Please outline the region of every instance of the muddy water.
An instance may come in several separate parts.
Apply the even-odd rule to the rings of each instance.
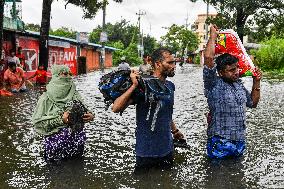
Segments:
[[[0,113],[0,188],[75,188],[181,188],[284,188],[284,114],[283,110],[284,98],[284,80],[264,78],[262,83],[261,100],[257,109],[248,109],[247,116],[247,150],[243,157],[233,160],[211,161],[205,155],[206,133],[206,121],[204,115],[207,111],[206,99],[203,95],[202,68],[189,65],[182,69],[178,68],[176,76],[171,79],[176,85],[174,120],[186,136],[188,142],[191,146],[191,150],[181,149],[175,149],[175,163],[172,169],[164,171],[154,170],[148,173],[137,176],[133,175],[133,170],[135,163],[134,149],[135,141],[135,107],[128,108],[121,116],[105,109],[102,97],[97,88],[98,81],[103,73],[97,72],[75,78],[75,82],[86,103],[96,115],[94,122],[86,125],[87,141],[84,158],[66,161],[59,165],[47,165],[42,157],[41,137],[34,133],[31,122],[31,115],[40,94],[38,90],[34,90],[11,97],[0,97],[1,104]],[[245,78],[244,82],[247,87],[251,88],[251,78]]]

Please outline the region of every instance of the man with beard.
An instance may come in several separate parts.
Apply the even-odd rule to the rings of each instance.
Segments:
[[[205,93],[210,111],[208,118],[208,126],[207,133],[208,137],[207,146],[207,153],[210,158],[221,158],[241,156],[244,152],[245,148],[245,143],[246,115],[245,117],[246,107],[252,108],[256,108],[260,98],[260,87],[261,73],[259,69],[256,70],[258,74],[256,77],[253,77],[253,84],[251,93],[246,89],[239,78],[238,59],[235,57],[227,53],[221,55],[217,57],[214,64],[213,60],[215,52],[215,41],[218,36],[218,30],[216,26],[211,26],[210,31],[210,36],[204,54],[205,65],[204,66],[203,73]],[[216,72],[218,72],[218,77]]]
[[[170,167],[173,163],[173,137],[176,139],[180,139],[184,137],[182,133],[177,128],[172,119],[174,99],[175,84],[165,79],[168,77],[173,77],[175,74],[176,63],[173,56],[171,55],[170,51],[164,48],[159,48],[152,53],[152,58],[154,69],[153,76],[160,80],[163,86],[167,87],[170,91],[170,93],[166,100],[162,100],[161,104],[163,104],[156,115],[156,117],[154,116],[155,112],[155,108],[152,107],[150,103],[143,100],[135,101],[136,105],[136,145],[135,149],[136,153],[136,159],[135,172],[148,170],[153,167],[162,168]],[[138,79],[139,75],[137,71],[132,70],[130,76],[133,84],[127,91],[115,100],[112,108],[113,112],[121,112],[129,105],[134,103],[132,95],[138,85]],[[154,130],[152,127],[152,122],[154,117],[156,118],[155,121]],[[150,119],[147,119],[147,114],[149,115]]]

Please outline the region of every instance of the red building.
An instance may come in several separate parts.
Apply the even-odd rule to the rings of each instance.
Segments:
[[[87,73],[98,69],[100,64],[100,53],[101,45],[96,44],[92,43],[80,43],[76,40],[62,37],[54,36],[49,36],[49,59],[48,68],[50,69],[51,65],[56,64],[65,64],[69,66],[73,74],[77,76],[78,70],[82,70],[78,67],[82,66],[83,67],[83,73]],[[25,62],[27,70],[27,75],[32,75],[38,66],[39,56],[39,32],[23,31],[4,30],[4,37],[3,50],[6,56],[10,49],[15,49],[20,46],[26,58]],[[105,46],[106,51],[105,56],[105,67],[112,67],[112,52],[117,49],[110,47]],[[86,57],[86,62],[84,63],[78,64],[77,57],[80,56]]]

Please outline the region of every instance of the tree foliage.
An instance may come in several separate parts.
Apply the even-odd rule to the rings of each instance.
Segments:
[[[84,14],[84,18],[86,18],[90,19],[95,17],[98,11],[99,10],[103,8],[104,4],[108,4],[109,1],[107,0],[100,0],[102,1],[94,0],[63,0],[66,2],[65,7],[66,8],[68,4],[72,4],[74,5],[82,8]],[[119,3],[120,3],[123,1],[121,0],[112,0]]]
[[[138,41],[138,27],[134,25],[129,23],[130,22],[124,19],[123,19],[119,22],[114,23],[116,24],[107,23],[104,30],[108,35],[108,42],[106,42],[106,45],[114,47],[120,49],[119,51],[114,53],[113,58],[114,65],[116,65],[120,62],[120,58],[125,55],[127,61],[132,65],[136,65],[141,63],[141,59],[138,56],[138,51],[137,47]],[[143,37],[144,49],[144,53],[146,54],[150,54],[154,51],[152,50],[158,46],[158,45],[155,39],[149,35]],[[102,33],[102,28],[103,27],[99,26],[93,30],[90,34],[89,38],[90,42],[97,43],[101,43],[99,42],[100,36],[101,31]]]
[[[26,31],[27,30],[38,32],[40,31],[40,25],[39,24],[27,23],[27,25],[26,23],[24,27]]]
[[[50,30],[50,34],[52,35],[64,37],[74,39],[76,39],[76,33],[78,32],[71,30],[73,29],[70,29],[66,27],[62,27],[60,28],[59,28],[55,30]]]
[[[134,41],[133,42],[138,40],[138,27],[133,25],[129,24],[129,22],[124,19],[123,19],[119,22],[114,23],[116,24],[106,23],[104,31],[107,33],[108,37],[108,43],[117,42],[115,41],[120,41],[123,43],[124,47],[128,47],[132,41]],[[102,28],[103,27],[99,26],[93,30],[90,35],[90,41],[95,43],[99,43],[100,35],[101,31],[102,33]]]
[[[208,19],[206,23],[212,23],[216,24],[220,28],[230,28],[236,30],[240,38],[243,39],[243,36],[250,33],[251,29],[256,27],[251,20],[257,21],[265,12],[266,17],[261,21],[270,19],[266,15],[279,15],[283,14],[284,6],[283,0],[236,0],[205,0],[207,2],[215,7],[218,13],[217,18]]]
[[[144,52],[144,54],[149,55],[151,55],[155,48],[156,49],[158,46],[158,44],[155,38],[150,36],[149,34],[145,36],[143,36]]]
[[[252,24],[256,25],[257,27],[257,29],[252,29],[251,36],[253,41],[257,41],[258,42],[263,41],[272,37],[272,36],[276,36],[280,38],[284,38],[284,15],[279,15],[279,13],[275,12],[273,13],[264,11],[260,11],[258,14],[258,15],[254,20],[250,20]]]
[[[260,49],[252,51],[252,52],[257,58],[259,66],[263,69],[261,70],[276,70],[284,72],[284,50],[283,52],[284,46],[284,39],[278,38],[277,38],[274,36],[269,39],[264,41]]]
[[[189,30],[184,26],[180,26],[173,24],[169,29],[166,35],[161,37],[162,41],[163,39],[164,46],[168,47],[174,53],[179,52],[177,53],[183,56],[184,54],[185,49],[187,48],[187,51],[192,52],[196,50],[198,48],[199,40],[198,36],[196,34]]]

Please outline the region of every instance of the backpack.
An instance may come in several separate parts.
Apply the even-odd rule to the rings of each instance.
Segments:
[[[118,71],[113,71],[102,76],[99,83],[98,87],[100,91],[103,95],[105,104],[106,104],[106,110],[115,100],[115,99],[122,95],[125,92],[129,89],[132,84],[132,82],[130,76],[131,71],[129,70],[116,70]]]
[[[149,103],[150,107],[148,111],[147,118],[145,119],[150,120],[150,110],[155,106],[155,111],[154,115],[152,119],[152,123],[151,130],[154,131],[155,124],[158,112],[163,105],[162,101],[167,101],[167,99],[170,99],[171,91],[162,81],[155,77],[150,75],[142,75],[138,80],[139,85],[135,90],[132,95],[132,100],[133,98],[135,104],[140,101],[144,101],[145,103]],[[106,106],[106,110],[114,101],[131,87],[132,83],[130,76],[131,70],[119,70],[117,71],[113,71],[105,75],[101,78],[98,86],[100,91],[103,95]]]

